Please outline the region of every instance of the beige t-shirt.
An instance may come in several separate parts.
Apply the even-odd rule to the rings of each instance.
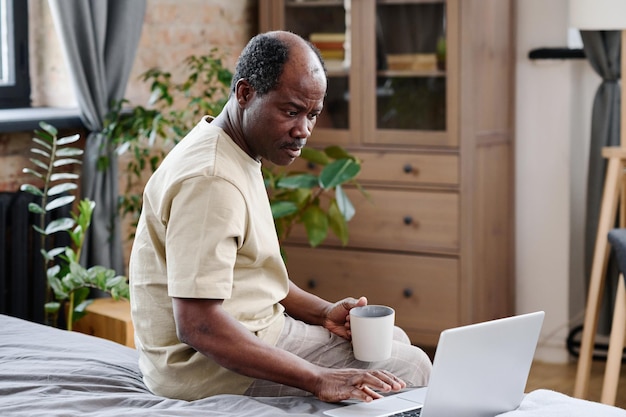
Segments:
[[[210,125],[206,117],[171,151],[146,185],[142,212],[132,250],[129,269],[132,313],[136,343],[140,355],[139,364],[147,387],[156,394],[174,398],[192,400],[222,393],[243,394],[252,380],[223,368],[177,339],[171,297],[224,299],[223,308],[249,330],[269,344],[275,344],[284,325],[283,307],[279,303],[288,293],[288,276],[283,262],[259,163],[251,158],[228,137],[222,129]]]

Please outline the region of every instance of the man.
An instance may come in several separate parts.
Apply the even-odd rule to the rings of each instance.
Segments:
[[[430,360],[421,350],[410,345],[405,334],[398,328],[392,359],[378,363],[358,362],[351,353],[348,314],[351,308],[368,303],[365,298],[348,298],[332,304],[300,289],[290,281],[283,263],[261,171],[261,159],[288,166],[300,154],[322,109],[326,88],[326,76],[319,53],[300,37],[288,32],[271,32],[254,37],[243,51],[236,68],[231,95],[222,113],[212,120],[205,118],[173,149],[146,185],[142,212],[131,255],[130,274],[132,312],[144,381],[155,394],[190,400],[223,393],[263,396],[312,394],[325,401],[337,401],[352,398],[368,401],[382,397],[379,393],[403,389],[407,384],[420,385],[426,384],[431,368]]]

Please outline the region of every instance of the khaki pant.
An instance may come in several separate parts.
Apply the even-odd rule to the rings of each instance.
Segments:
[[[313,326],[286,316],[285,325],[281,336],[276,346],[292,353],[314,364],[328,368],[386,369],[406,382],[409,387],[427,385],[428,380],[432,366],[430,359],[420,348],[411,345],[408,337],[402,329],[395,327],[391,359],[379,362],[362,362],[354,358],[350,342],[332,333],[320,326]],[[258,379],[253,382],[244,395],[260,397],[289,396],[309,396],[313,394],[299,389],[268,381]]]

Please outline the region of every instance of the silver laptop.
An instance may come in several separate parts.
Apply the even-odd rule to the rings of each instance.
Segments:
[[[324,412],[327,416],[336,417],[360,416],[375,417],[385,417],[420,408],[420,417],[493,417],[498,414],[516,409],[521,402],[541,329],[545,313],[539,312],[515,316],[446,330],[441,333],[433,363],[433,367],[428,387],[412,389],[367,403],[354,402]]]

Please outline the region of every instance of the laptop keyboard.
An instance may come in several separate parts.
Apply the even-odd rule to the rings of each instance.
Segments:
[[[405,411],[390,415],[389,417],[420,417],[422,408],[420,406],[420,408],[412,410]]]

